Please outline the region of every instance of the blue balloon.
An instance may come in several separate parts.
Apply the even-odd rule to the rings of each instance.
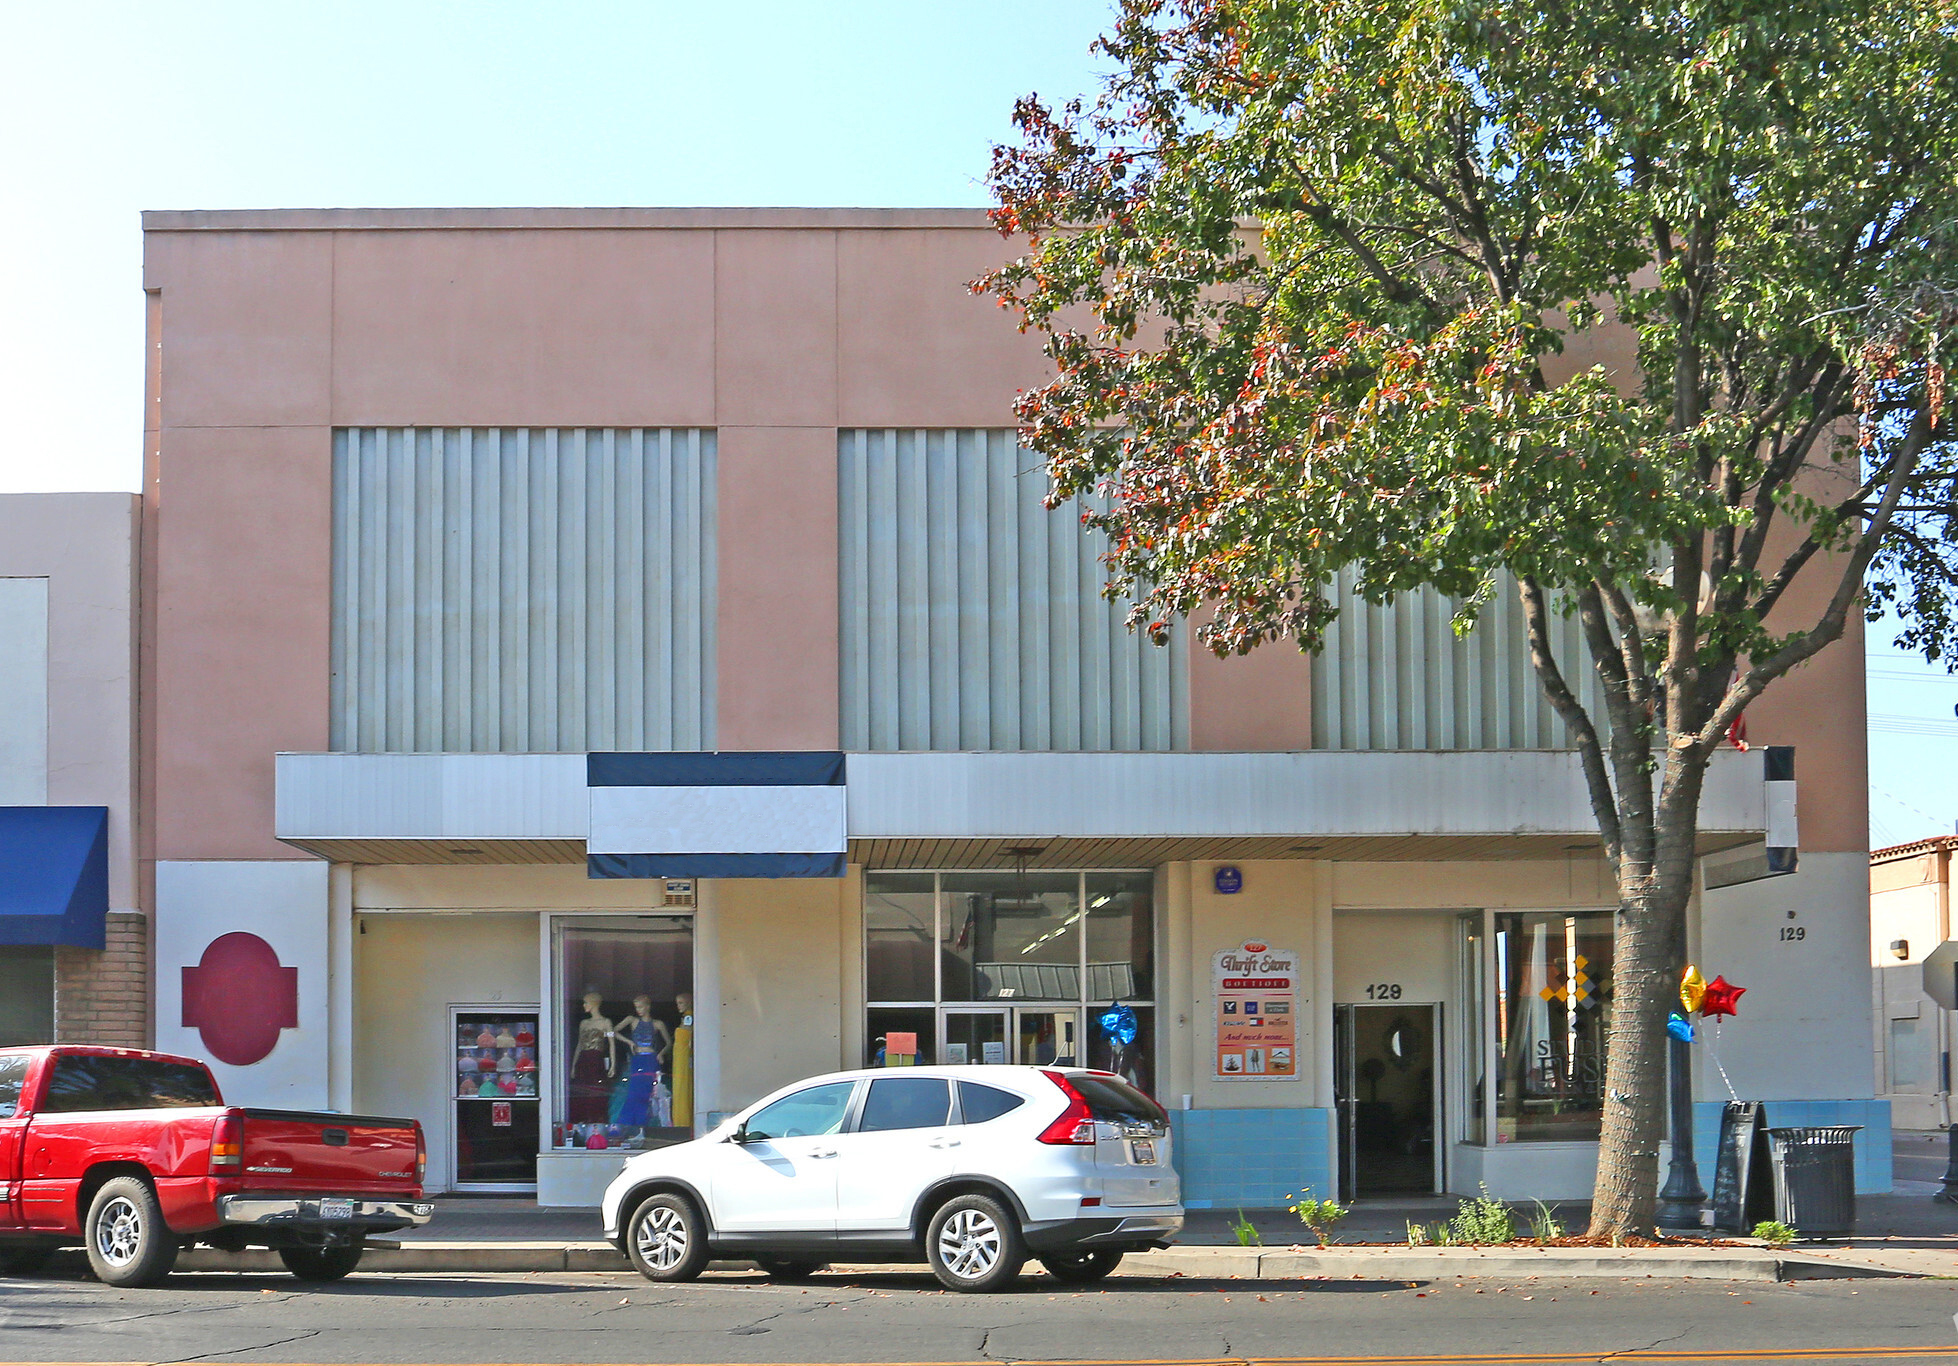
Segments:
[[[1667,1030],[1670,1036],[1682,1042],[1690,1043],[1694,1041],[1695,1033],[1693,1024],[1677,1013],[1672,1013],[1668,1019]]]
[[[1106,1037],[1115,1044],[1126,1046],[1132,1044],[1138,1036],[1138,1021],[1134,1011],[1126,1004],[1112,1003],[1110,1007],[1099,1015],[1098,1022]]]

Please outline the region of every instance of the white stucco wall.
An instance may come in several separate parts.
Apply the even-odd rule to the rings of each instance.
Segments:
[[[165,861],[156,864],[156,1045],[159,1050],[201,1057],[209,1061],[228,1103],[244,1105],[320,1109],[329,1106],[329,1025],[328,864],[308,861]],[[282,966],[297,968],[297,1028],[283,1030],[271,1053],[258,1063],[238,1068],[210,1058],[197,1029],[182,1024],[182,969],[197,966],[208,944],[231,931],[257,935],[275,950]]]
[[[455,1042],[448,1019],[451,1005],[534,1007],[539,1003],[539,919],[533,914],[510,912],[469,914],[366,914],[358,917],[355,945],[353,1108],[364,1113],[414,1117],[423,1121],[428,1143],[428,1189],[446,1190],[454,1180]]]
[[[48,583],[45,577],[0,577],[0,805],[44,805],[47,799],[48,715]]]

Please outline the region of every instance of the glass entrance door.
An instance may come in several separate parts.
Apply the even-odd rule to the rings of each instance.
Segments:
[[[1080,1008],[1031,1006],[984,1009],[947,1008],[942,1013],[941,1029],[945,1045],[943,1061],[948,1064],[999,1064],[1083,1066],[1081,1015]]]
[[[454,1188],[461,1191],[534,1191],[539,1140],[537,1039],[538,1013],[534,1008],[514,1011],[501,1007],[450,1007],[449,1019],[456,1046],[456,1090],[453,1104]]]
[[[1440,1167],[1435,1139],[1439,1092],[1436,1067],[1439,1009],[1432,1005],[1335,1005],[1335,1080],[1340,1122],[1340,1183],[1342,1198],[1430,1194],[1440,1189]]]
[[[1011,1062],[1007,1044],[1009,1010],[946,1010],[942,1018],[942,1035],[945,1041],[943,1060],[950,1065],[984,1064],[997,1065]]]

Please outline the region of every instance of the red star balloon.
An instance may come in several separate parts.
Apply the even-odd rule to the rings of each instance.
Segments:
[[[1748,990],[1727,982],[1723,976],[1717,976],[1705,986],[1702,1008],[1703,1014],[1708,1017],[1733,1016],[1737,1014],[1736,1008],[1738,997]]]

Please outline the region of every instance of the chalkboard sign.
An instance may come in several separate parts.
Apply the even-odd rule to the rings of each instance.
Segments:
[[[1724,1106],[1718,1144],[1713,1195],[1714,1229],[1747,1234],[1760,1221],[1774,1217],[1764,1105],[1760,1102],[1730,1102]]]

